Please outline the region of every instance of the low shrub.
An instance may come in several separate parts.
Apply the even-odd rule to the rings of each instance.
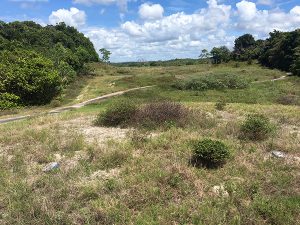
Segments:
[[[277,100],[278,103],[284,105],[300,105],[300,101],[298,96],[289,94],[290,95],[284,95],[279,97]]]
[[[241,126],[241,133],[240,137],[243,139],[247,139],[255,141],[259,141],[267,139],[271,134],[274,130],[274,126],[270,123],[269,119],[265,116],[260,114],[250,114],[252,115],[248,115],[246,120],[245,120]]]
[[[130,123],[132,122],[137,110],[137,106],[130,102],[127,101],[123,102],[118,102],[110,106],[104,113],[100,113],[96,119],[94,123],[98,126],[116,127],[117,126],[126,126]]]
[[[220,111],[224,110],[226,106],[226,102],[225,99],[219,99],[219,100],[217,103],[216,101],[215,108]]]
[[[216,74],[212,75],[207,75],[198,79],[196,79],[184,82],[177,82],[171,86],[173,87],[180,90],[190,90],[201,91],[217,89],[242,89],[247,87],[248,85],[248,81],[238,76],[229,74]]]
[[[142,106],[138,107],[134,104],[129,102],[119,102],[112,105],[104,112],[98,115],[97,119],[95,121],[95,126],[103,126],[114,127],[119,126],[123,127],[130,126],[140,127],[153,129],[154,128],[161,127],[182,126],[186,124],[188,117],[189,110],[182,105],[178,103],[170,102],[159,102],[149,103]]]
[[[192,164],[198,166],[202,166],[206,167],[211,168],[219,167],[226,163],[226,162],[230,157],[230,151],[228,147],[222,142],[209,139],[205,139],[194,143],[193,150]]]
[[[166,102],[156,102],[147,104],[143,106],[136,112],[135,119],[136,124],[145,127],[149,127],[149,128],[153,127],[164,126],[183,126],[185,123],[187,119],[188,115],[188,109],[183,106],[183,105],[178,103],[170,102],[164,101]]]

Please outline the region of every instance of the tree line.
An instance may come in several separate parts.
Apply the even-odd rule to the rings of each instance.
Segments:
[[[63,87],[69,83],[79,74],[86,74],[88,69],[86,63],[99,61],[99,57],[91,41],[73,27],[68,26],[64,23],[60,23],[54,26],[48,25],[44,27],[31,21],[6,23],[0,20],[0,109],[4,109],[14,107],[20,105],[28,105],[45,104],[49,102],[61,91]]]
[[[275,31],[271,32],[269,37],[265,40],[255,40],[251,34],[245,34],[239,37],[235,40],[234,47],[233,51],[231,51],[225,46],[215,47],[209,52],[205,49],[203,49],[199,57],[203,60],[207,60],[211,59],[213,64],[218,64],[223,62],[227,62],[231,60],[240,61],[247,61],[251,64],[252,60],[257,60],[262,65],[273,69],[277,69],[292,73],[296,75],[300,76],[300,29],[290,32],[285,32]]]

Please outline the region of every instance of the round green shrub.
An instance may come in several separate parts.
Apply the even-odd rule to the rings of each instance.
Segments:
[[[98,126],[116,127],[117,126],[125,126],[132,122],[132,118],[133,118],[135,114],[137,109],[136,105],[130,102],[124,101],[126,102],[119,102],[115,103],[110,106],[102,113],[100,113],[95,121],[95,125]]]
[[[259,114],[249,114],[246,119],[241,126],[241,138],[255,141],[259,141],[267,139],[271,134],[273,132],[274,128],[267,117],[263,115]]]
[[[210,168],[218,167],[221,166],[226,163],[226,162],[230,157],[230,151],[228,147],[223,142],[209,139],[205,139],[194,143],[194,149],[192,161],[193,164],[199,166],[204,166]]]

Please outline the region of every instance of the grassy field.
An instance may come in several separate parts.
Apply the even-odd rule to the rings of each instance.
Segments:
[[[158,85],[150,89],[136,91],[96,104],[89,105],[79,109],[55,115],[45,115],[26,120],[0,125],[0,224],[283,224],[300,224],[300,173],[300,109],[298,103],[300,92],[300,78],[292,77],[280,81],[257,83],[252,82],[263,81],[284,76],[283,72],[261,68],[256,65],[239,65],[231,64],[219,66],[201,65],[165,67],[105,67],[95,64],[95,76],[83,77],[74,83],[58,98],[60,105],[70,105],[104,94],[139,86]],[[107,127],[98,127],[93,124],[96,116],[111,106],[128,100],[141,104],[153,101],[169,100],[180,102],[187,108],[198,110],[197,123],[191,126],[150,129]],[[199,168],[191,165],[192,148],[191,141],[209,138],[222,141],[230,147],[231,157],[223,167],[216,169]],[[204,76],[224,73],[234,74],[248,81],[249,87],[242,89],[208,90],[204,91],[178,90],[171,85],[175,82],[184,82]],[[241,125],[248,113],[260,113],[266,115],[276,127],[275,132],[265,141],[246,141],[239,138]],[[53,104],[48,106],[17,110],[17,114],[40,112],[53,108]],[[60,162],[60,168],[46,173],[42,168],[50,162]],[[270,152],[275,150],[285,152],[289,157],[282,159],[271,156]],[[214,104],[222,98],[227,104],[224,110],[216,110]],[[223,192],[214,191],[215,186],[222,187]],[[286,100],[286,96],[293,97],[293,101]]]

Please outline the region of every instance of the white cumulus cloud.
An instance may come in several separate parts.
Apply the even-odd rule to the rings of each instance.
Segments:
[[[251,32],[259,36],[266,36],[270,32],[274,30],[286,31],[293,30],[299,28],[300,22],[300,6],[296,6],[288,12],[283,11],[278,9],[274,10],[258,10],[255,3],[244,0],[236,4],[237,8],[238,20],[236,26],[237,28],[245,31],[246,32]]]
[[[80,27],[84,25],[85,25],[86,19],[86,14],[85,12],[73,7],[69,9],[71,10],[65,9],[60,9],[56,11],[53,11],[49,17],[49,20],[50,24],[54,24],[54,25],[60,22],[65,22],[67,25],[76,27]]]
[[[236,4],[236,6],[238,10],[239,15],[242,20],[250,21],[251,20],[256,16],[257,10],[256,5],[255,3],[244,0]]]
[[[160,4],[155,4],[143,3],[139,8],[139,14],[140,18],[147,20],[150,20],[159,19],[163,17],[164,9]]]

